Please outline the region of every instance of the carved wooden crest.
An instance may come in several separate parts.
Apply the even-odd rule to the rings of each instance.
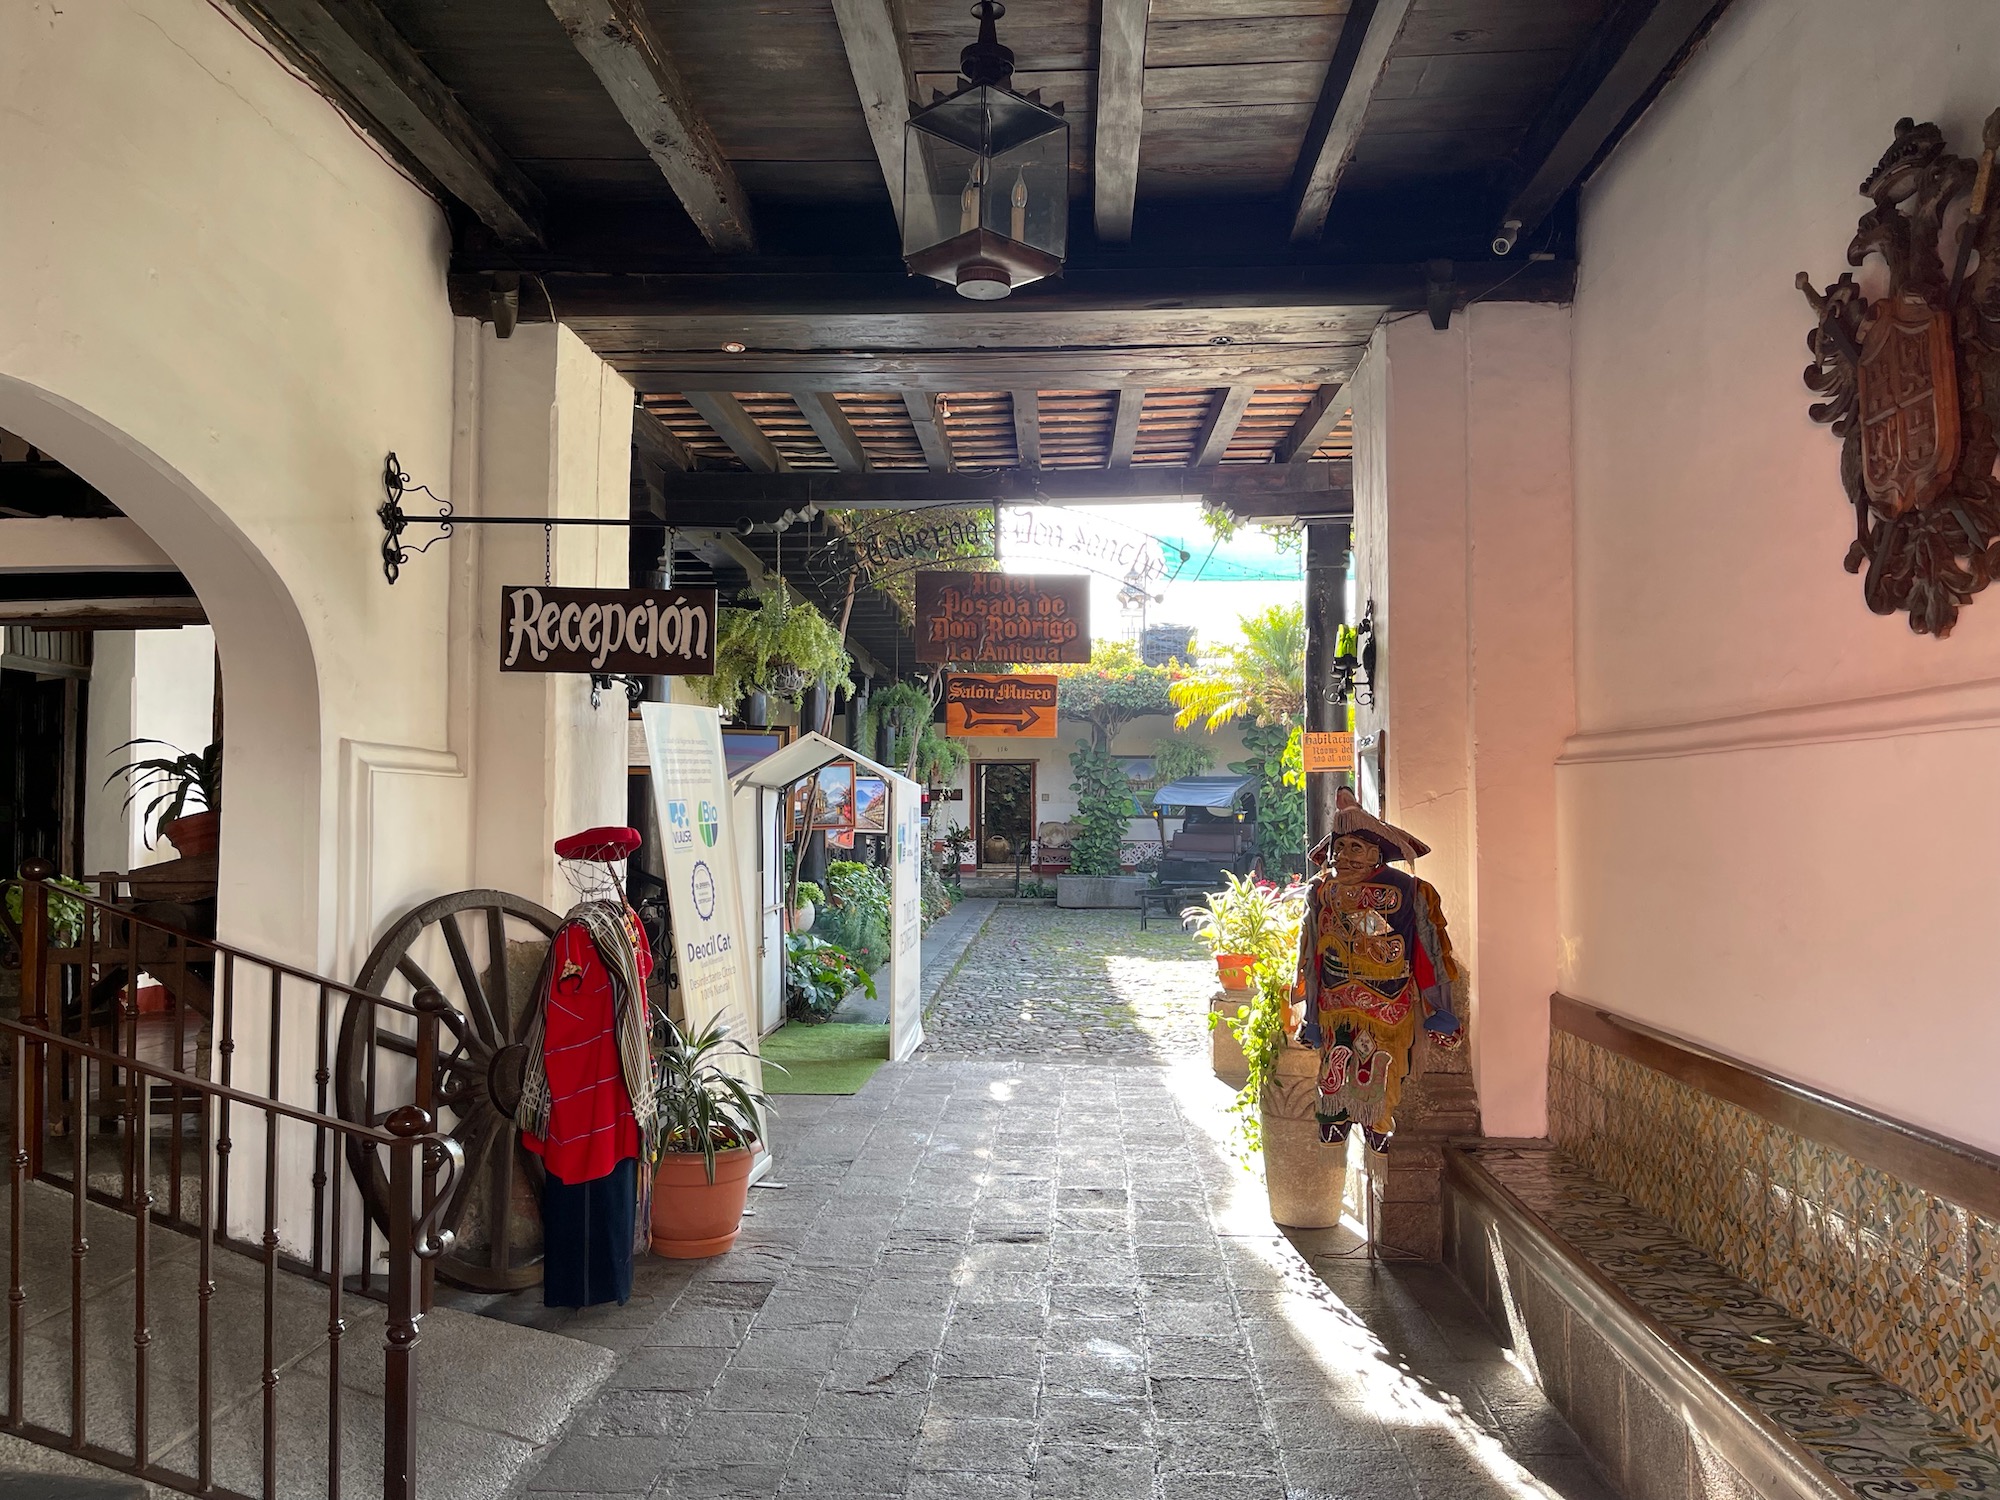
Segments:
[[[1993,476],[2000,435],[2000,213],[1993,213],[1993,164],[2000,147],[2000,109],[1986,121],[1981,158],[1951,156],[1937,125],[1898,121],[1894,142],[1859,190],[1875,204],[1861,219],[1846,258],[1857,269],[1877,256],[1887,269],[1887,289],[1871,301],[1850,271],[1821,291],[1804,271],[1795,280],[1817,314],[1804,383],[1823,399],[1809,413],[1843,439],[1841,478],[1857,518],[1857,534],[1844,563],[1850,573],[1865,570],[1864,601],[1878,615],[1905,611],[1915,632],[1948,636],[1962,604],[2000,573],[2000,487]],[[1969,194],[1963,223],[1948,252],[1940,248],[1947,211]]]

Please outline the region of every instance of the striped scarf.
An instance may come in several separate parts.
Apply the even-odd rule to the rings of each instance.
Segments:
[[[657,1122],[657,1105],[653,1088],[645,986],[639,975],[629,911],[616,901],[586,901],[570,909],[564,923],[582,925],[589,934],[610,977],[614,996],[614,1024],[623,1075],[646,1158],[652,1160]],[[535,1012],[529,1036],[520,1096],[514,1119],[518,1129],[544,1139],[548,1132],[552,1104],[545,1059],[546,1015],[556,943],[553,936],[534,990]]]

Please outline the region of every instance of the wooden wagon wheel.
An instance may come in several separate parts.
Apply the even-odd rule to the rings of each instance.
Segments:
[[[498,891],[473,889],[438,898],[413,909],[375,945],[355,987],[407,1003],[421,986],[435,987],[452,1007],[440,1015],[437,1076],[439,1127],[460,1143],[465,1157],[440,1223],[455,1235],[453,1248],[436,1262],[438,1274],[453,1284],[481,1291],[511,1291],[540,1283],[542,1254],[539,1209],[544,1173],[540,1158],[522,1148],[512,1119],[520,1091],[526,1039],[533,1012],[532,986],[560,917],[530,900]],[[410,1017],[351,997],[344,1014],[335,1063],[335,1103],[343,1119],[378,1124],[414,1094],[416,1045]],[[388,1180],[381,1156],[353,1144],[348,1163],[372,1220],[387,1234]]]

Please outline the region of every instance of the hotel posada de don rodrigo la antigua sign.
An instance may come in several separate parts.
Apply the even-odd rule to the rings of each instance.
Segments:
[[[1019,575],[938,570],[915,573],[917,659],[921,662],[983,662],[1033,664],[1088,663],[1091,649],[1088,614],[1089,578],[1069,575]]]
[[[714,588],[666,589],[611,589],[525,585],[503,587],[501,598],[500,667],[503,671],[549,673],[564,672],[662,676],[702,676],[713,675],[717,594]]]
[[[951,674],[945,680],[946,731],[950,737],[1000,737],[1055,738],[1057,731],[1059,681],[1055,676],[1020,674]]]

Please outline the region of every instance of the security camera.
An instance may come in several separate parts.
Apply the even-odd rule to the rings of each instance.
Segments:
[[[1511,253],[1518,239],[1523,223],[1518,219],[1507,219],[1491,242],[1492,252],[1497,256],[1503,257]]]

